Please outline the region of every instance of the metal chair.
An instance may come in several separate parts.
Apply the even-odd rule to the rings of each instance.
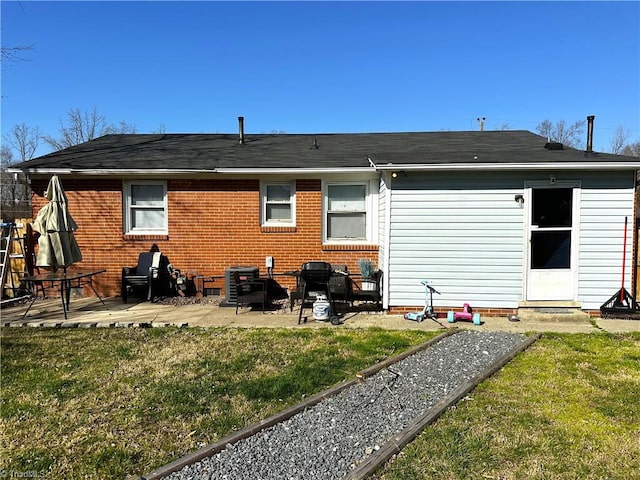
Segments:
[[[261,304],[263,314],[265,311],[265,307],[268,298],[267,293],[267,283],[266,279],[247,278],[242,276],[238,271],[231,272],[233,283],[232,287],[235,289],[236,305],[236,315],[240,306],[248,306],[256,304]]]
[[[331,263],[314,261],[303,264],[299,273],[300,279],[302,283],[302,291],[300,308],[298,320],[298,324],[300,324],[305,303],[313,302],[319,294],[325,294],[327,299],[331,305],[332,312],[334,310],[334,306],[331,293],[330,281],[332,276],[333,271]]]
[[[352,289],[351,294],[351,300],[361,302],[371,302],[375,304],[376,310],[382,310],[382,286],[383,272],[380,270],[376,270],[373,276],[370,280],[374,281],[375,287],[371,290],[364,290],[354,282],[354,284],[357,288]]]

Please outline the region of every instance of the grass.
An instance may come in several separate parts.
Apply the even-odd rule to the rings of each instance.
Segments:
[[[34,473],[51,478],[81,479],[86,478],[122,478],[132,474],[143,474],[300,401],[310,395],[354,375],[357,371],[433,337],[434,333],[410,331],[389,332],[378,329],[362,331],[329,328],[317,330],[231,329],[33,329],[2,328],[1,335],[0,472]]]
[[[2,337],[0,441],[0,472],[37,472],[49,478],[119,478],[147,472],[282,409],[381,360],[433,337],[437,332],[323,329],[316,330],[232,329],[97,329],[87,330],[5,328],[0,331]],[[633,479],[640,470],[640,333],[614,335],[605,333],[584,335],[548,334],[446,413],[377,474],[377,479]]]
[[[632,334],[546,335],[526,352],[515,359],[498,374],[481,384],[467,399],[445,414],[374,476],[380,480],[419,479],[638,479],[640,470],[640,332]]]

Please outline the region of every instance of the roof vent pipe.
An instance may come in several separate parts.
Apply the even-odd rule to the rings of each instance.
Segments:
[[[239,127],[239,144],[243,144],[245,143],[244,126],[244,119],[243,115],[238,117]]]
[[[589,115],[591,116],[587,116],[587,123],[588,121],[587,130],[587,135],[586,152],[590,153],[593,152],[593,134],[594,122],[595,116],[593,115]]]

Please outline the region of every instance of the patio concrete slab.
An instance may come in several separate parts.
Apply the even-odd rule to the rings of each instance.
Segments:
[[[419,323],[403,319],[401,315],[372,312],[347,313],[341,326],[334,327],[328,322],[316,322],[311,319],[305,323],[297,325],[298,311],[283,310],[263,312],[243,309],[236,316],[234,307],[220,307],[215,303],[209,302],[175,305],[148,302],[130,303],[124,304],[119,297],[104,298],[105,306],[93,296],[72,299],[68,316],[65,321],[59,299],[37,299],[25,317],[24,314],[28,307],[28,302],[6,307],[0,311],[1,325],[9,327],[22,326],[61,328],[119,328],[172,326],[176,327],[299,328],[370,328],[432,330],[443,330],[442,326],[485,331],[588,333],[603,331],[615,333],[620,332],[640,331],[640,321],[596,318],[589,318],[585,316],[569,317],[537,315],[515,322],[506,317],[482,317],[482,325],[475,325],[471,322],[460,321],[450,324],[444,319],[438,321],[426,320]]]

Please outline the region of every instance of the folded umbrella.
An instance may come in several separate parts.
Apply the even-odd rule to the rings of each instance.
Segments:
[[[71,216],[68,207],[68,200],[58,177],[53,175],[44,196],[50,201],[40,209],[32,226],[34,230],[40,233],[38,241],[38,252],[35,265],[55,271],[60,268],[65,269],[72,264],[82,260],[82,255],[73,232],[79,227]]]

